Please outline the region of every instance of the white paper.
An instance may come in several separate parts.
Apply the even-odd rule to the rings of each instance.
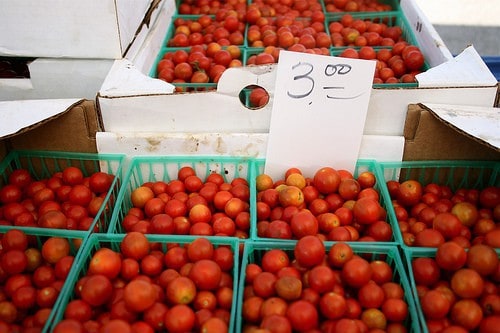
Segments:
[[[342,58],[283,51],[279,59],[274,100],[271,116],[265,171],[272,177],[280,175],[286,168],[297,167],[307,174],[311,174],[321,167],[330,166],[354,171],[359,152],[373,80],[375,61]]]

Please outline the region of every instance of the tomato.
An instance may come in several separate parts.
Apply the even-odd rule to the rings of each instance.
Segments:
[[[266,298],[274,296],[276,292],[275,289],[275,284],[278,279],[276,275],[272,273],[263,271],[257,274],[254,278],[252,282],[253,290],[256,295],[261,297]]]
[[[83,284],[80,293],[82,299],[88,303],[93,306],[97,306],[101,305],[105,303],[112,297],[113,288],[110,279],[103,275],[97,274],[88,277]]]
[[[431,286],[438,282],[441,276],[441,272],[439,267],[434,259],[429,257],[419,257],[412,260],[412,264],[413,276],[417,285]]]
[[[495,315],[493,316],[488,316],[483,319],[480,324],[479,329],[479,333],[493,333],[497,331],[500,326],[500,317],[499,315]]]
[[[292,215],[290,222],[290,227],[293,234],[295,238],[300,239],[308,235],[315,236],[319,230],[319,226],[317,218],[312,214],[310,210],[303,209]]]
[[[358,289],[358,293],[357,295],[360,305],[365,308],[379,308],[383,303],[385,299],[385,294],[381,286],[376,283],[370,280],[369,282],[365,284]]]
[[[202,259],[195,262],[192,267],[189,273],[189,277],[195,284],[199,290],[213,290],[217,288],[221,280],[222,272],[218,264],[214,261],[210,259]]]
[[[55,303],[59,295],[59,291],[55,288],[51,286],[50,286],[37,290],[36,295],[36,303],[39,307],[44,308],[52,308]]]
[[[347,305],[346,300],[343,295],[333,292],[327,292],[322,295],[319,301],[319,307],[320,313],[324,316],[329,319],[337,319],[343,317],[347,309]]]
[[[9,184],[6,185],[0,188],[0,203],[5,204],[9,203],[20,202],[22,197],[22,192],[21,188],[15,185]]]
[[[20,187],[18,188],[23,188],[30,184],[33,180],[28,170],[24,169],[14,169],[8,176],[8,183]]]
[[[75,299],[69,301],[64,312],[64,318],[69,319],[73,319],[83,323],[86,321],[91,320],[92,316],[92,308],[90,304],[80,299]]]
[[[370,281],[373,273],[370,263],[366,260],[360,257],[353,257],[342,266],[341,273],[343,281],[349,286],[359,288],[364,285]]]
[[[123,298],[125,302],[126,307],[131,310],[136,312],[140,312],[144,311],[150,307],[154,304],[157,298],[157,292],[153,284],[147,281],[139,279],[135,279],[127,283],[124,289]]]
[[[99,248],[93,255],[90,261],[88,269],[88,274],[101,274],[106,276],[110,279],[113,279],[119,275],[121,271],[121,267],[122,263],[120,255],[116,252],[108,248]]]
[[[131,201],[133,206],[139,208],[144,208],[145,205],[147,201],[155,197],[154,193],[152,189],[146,186],[139,186],[132,191],[130,195]]]
[[[480,324],[483,317],[482,310],[480,306],[475,300],[469,299],[461,299],[456,302],[452,307],[450,313],[450,317],[453,322],[461,326],[469,331],[472,331],[477,328]]]
[[[30,286],[25,286],[17,289],[13,294],[11,299],[13,304],[15,305],[17,309],[24,310],[32,308],[36,303],[36,293],[37,293],[35,288]]]
[[[346,262],[352,258],[354,254],[352,248],[346,243],[338,242],[333,244],[328,252],[328,257],[329,263],[335,267],[342,267]]]
[[[387,298],[383,303],[381,307],[382,311],[389,322],[403,322],[408,316],[409,312],[408,308],[408,304],[402,299],[398,298]]]
[[[414,242],[414,246],[425,247],[438,247],[443,244],[446,240],[442,233],[436,229],[426,228],[416,233]]]
[[[99,331],[99,333],[110,333],[119,332],[126,333],[130,333],[132,332],[129,322],[128,324],[125,320],[119,319],[111,319],[103,324]]]
[[[466,263],[469,268],[473,269],[483,276],[487,276],[493,274],[496,270],[499,264],[499,259],[497,254],[495,250],[490,246],[483,244],[473,244],[469,249],[467,253]]]
[[[72,319],[64,319],[57,323],[53,330],[53,333],[84,333],[85,329],[82,323],[76,320]]]
[[[272,249],[265,252],[261,260],[261,266],[263,270],[269,272],[273,273],[277,273],[281,269],[288,266],[290,264],[290,260],[286,252],[280,249]]]
[[[214,247],[211,241],[204,237],[200,237],[192,241],[187,247],[187,256],[191,262],[195,262],[199,260],[206,259],[212,259],[214,252]]]
[[[302,300],[298,300],[293,302],[288,306],[286,314],[294,330],[303,331],[307,330],[311,330],[317,328],[319,323],[319,315],[317,310],[314,305],[306,301]]]
[[[479,196],[479,203],[480,203],[482,207],[489,208],[493,208],[498,205],[500,204],[500,188],[498,187],[489,186],[481,190]]]
[[[196,316],[193,310],[189,306],[181,304],[177,304],[179,305],[175,305],[168,310],[164,318],[164,325],[166,329],[170,332],[187,332],[192,331],[195,321]]]
[[[212,333],[227,333],[228,331],[228,326],[225,321],[219,318],[215,317],[212,317],[208,319],[201,325],[201,332]],[[280,322],[280,327],[285,324],[282,322]]]
[[[83,181],[84,176],[82,170],[77,167],[71,166],[65,168],[62,172],[62,178],[65,184],[73,186],[74,185],[81,184]]]
[[[467,260],[467,253],[464,248],[457,243],[453,241],[449,241],[440,245],[437,249],[435,257],[436,262],[440,268],[451,271],[455,271],[463,267]]]
[[[313,183],[319,192],[323,194],[327,194],[335,192],[338,190],[341,180],[340,176],[337,170],[330,167],[322,167],[316,171],[313,177]]]
[[[140,260],[150,252],[150,245],[148,240],[144,234],[136,231],[132,231],[127,233],[121,241],[120,246],[121,252],[125,258],[131,258],[136,260]]]
[[[276,294],[282,299],[289,301],[298,299],[301,295],[302,291],[302,282],[299,278],[291,276],[283,276],[279,277],[275,284]]]
[[[453,273],[450,283],[452,289],[459,297],[468,298],[475,298],[479,297],[482,293],[484,288],[484,281],[480,274],[474,270],[469,268],[461,268]]]
[[[379,202],[373,199],[368,197],[364,197],[359,199],[355,201],[353,208],[353,216],[356,221],[361,224],[370,224],[376,222],[381,217],[382,213],[382,208],[379,203]]]
[[[38,221],[38,225],[43,228],[66,229],[68,225],[68,223],[66,215],[62,212],[58,210],[50,210],[45,213],[39,217]]]
[[[295,259],[300,266],[305,267],[312,267],[321,263],[322,263],[325,258],[326,252],[325,246],[322,240],[316,236],[310,235],[305,236],[298,240],[294,248],[294,253]]]
[[[334,285],[339,282],[336,277],[336,275],[332,269],[326,265],[319,265],[314,267],[308,272],[307,279],[308,284],[310,288],[322,294],[323,293],[333,290]]]
[[[174,304],[189,304],[195,299],[196,295],[196,286],[194,282],[190,278],[183,276],[178,276],[168,283],[166,290],[166,296],[168,300]]]
[[[28,263],[27,257],[24,251],[20,250],[12,249],[2,253],[0,259],[0,266],[3,271],[8,274],[11,275],[22,273],[27,267]]]
[[[460,220],[459,220],[457,216],[451,213],[440,213],[434,218],[433,223],[433,228],[438,231],[442,233],[445,239],[450,239],[459,235],[462,228],[462,224]]]
[[[51,237],[46,240],[42,246],[41,253],[44,260],[51,264],[55,264],[62,258],[66,256],[70,255],[70,244],[68,239],[59,237]]]

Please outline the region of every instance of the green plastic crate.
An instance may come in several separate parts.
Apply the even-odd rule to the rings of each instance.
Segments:
[[[383,196],[384,183],[380,180],[383,179],[380,173],[379,167],[377,162],[372,160],[364,160],[358,160],[353,175],[355,177],[364,171],[370,171],[374,173],[377,180],[374,188],[379,192],[380,198],[380,204],[387,209],[387,206],[391,204],[391,201],[387,201],[386,197]],[[252,240],[259,241],[286,242],[287,240],[259,237],[257,234],[256,204],[251,204],[251,214],[252,218],[251,223],[251,236]],[[376,244],[394,245],[399,244],[402,240],[398,231],[397,233],[392,220],[387,219],[393,230],[393,236],[391,242],[376,242]],[[265,163],[265,159],[257,159],[254,161],[255,173],[256,176],[264,172]],[[255,196],[251,197],[252,203],[256,203],[256,190],[254,187]],[[314,175],[304,175],[311,177]],[[356,242],[347,242],[351,244]],[[331,165],[334,169],[335,165]],[[286,170],[283,170],[283,175],[284,173]]]
[[[13,229],[22,231],[34,242],[29,245],[29,247],[34,247],[40,250],[46,240],[52,237],[59,237],[67,239],[70,241],[70,254],[75,257],[75,258],[68,277],[71,275],[76,266],[76,262],[78,255],[82,252],[89,234],[83,231],[63,230],[58,230],[42,228],[21,228],[6,226],[0,226],[0,234],[3,234],[8,231]],[[63,297],[63,289],[70,283],[66,280],[59,294],[46,323],[41,332],[50,332],[50,323],[52,322],[52,318],[57,315],[57,306]]]
[[[402,31],[402,38],[410,44],[418,46],[417,41],[406,18],[403,13],[399,11],[395,12],[391,12],[362,13],[349,13],[355,20],[357,19],[380,22],[386,23],[388,27],[397,26],[401,27]],[[327,31],[330,23],[335,22],[340,20],[345,13],[336,13],[334,14],[327,14],[326,21],[326,27]],[[332,47],[332,51],[336,51],[344,49],[346,47]]]
[[[83,248],[77,257],[74,266],[62,291],[61,298],[50,324],[50,329],[53,329],[64,317],[64,312],[69,302],[75,298],[74,288],[78,280],[86,274],[91,259],[94,253],[99,249],[104,247],[109,248],[117,252],[120,252],[120,244],[125,236],[124,234],[91,234],[87,239]],[[240,245],[237,239],[228,237],[210,238],[211,243],[216,247],[223,246],[228,246],[232,249],[234,257],[234,263],[232,271],[233,283],[233,300],[232,304],[236,304],[240,261]],[[147,235],[148,240],[152,243],[157,243],[161,244],[161,251],[166,252],[168,244],[176,244],[185,245],[190,243],[200,237],[188,236]],[[232,305],[229,330],[232,331],[236,321],[236,307]]]
[[[395,11],[400,10],[400,1],[398,0],[379,0],[375,2],[377,2],[381,4],[389,5],[391,7],[390,10],[386,10],[389,11]],[[333,13],[331,12],[327,12],[326,9],[326,5],[333,3],[333,1],[331,0],[322,0],[323,10],[327,13]],[[372,13],[375,11],[360,11],[356,13]],[[355,12],[351,12],[349,13],[353,13]]]
[[[473,189],[482,189],[489,186],[500,186],[500,163],[495,161],[408,161],[406,162],[380,162],[380,171],[385,183],[390,180],[396,180],[401,182],[410,179],[417,180],[424,186],[430,183],[449,186],[453,192],[460,188]],[[391,221],[391,225],[395,226],[395,232],[401,236],[401,231],[392,205],[388,205],[387,210],[389,220]],[[384,201],[390,204],[391,200],[387,186],[383,186],[381,194],[385,197]],[[403,248],[409,248],[404,243],[401,237],[401,243]]]
[[[180,168],[184,166],[191,166],[196,172],[197,176],[204,181],[209,174],[214,173],[221,174],[228,183],[236,178],[243,178],[247,180],[250,187],[250,192],[252,187],[250,183],[253,178],[251,174],[252,170],[250,163],[251,159],[246,157],[210,156],[137,156],[132,159],[118,197],[117,202],[117,208],[114,212],[108,233],[125,233],[121,223],[124,217],[132,206],[130,196],[132,191],[146,182],[162,180],[167,182],[171,180],[177,179],[177,173]]]
[[[56,172],[61,172],[65,168],[71,166],[79,167],[83,172],[84,176],[88,176],[95,172],[100,171],[106,172],[115,176],[111,187],[99,212],[96,216],[90,230],[92,230],[97,223],[100,232],[105,232],[109,224],[116,199],[118,194],[123,171],[123,164],[125,155],[119,154],[99,154],[70,152],[48,151],[32,151],[14,150],[9,153],[0,164],[0,187],[8,182],[8,177],[14,170],[22,168],[27,169],[35,180],[39,180],[49,178]],[[23,229],[40,229],[38,228],[33,228],[23,227]]]
[[[420,301],[418,295],[416,284],[412,267],[412,260],[416,258],[426,257],[429,258],[435,258],[437,250],[436,248],[425,248],[407,247],[403,249],[404,257],[405,264],[407,268],[408,276],[416,307],[418,318],[419,324],[422,330],[421,333],[428,333],[429,331],[426,324],[426,320],[422,310]],[[498,254],[500,258],[500,249],[496,249],[497,254]]]
[[[416,333],[421,332],[414,298],[407,273],[405,269],[398,246],[383,244],[352,243],[350,244],[355,254],[361,255],[368,260],[383,260],[389,264],[393,270],[393,277],[392,281],[400,284],[404,291],[409,313],[405,325],[410,333]],[[293,260],[293,250],[296,242],[290,241],[279,243],[264,241],[250,241],[245,243],[241,266],[239,281],[236,329],[240,332],[244,324],[242,315],[243,295],[243,291],[245,287],[245,271],[248,264],[253,263],[260,263],[263,255],[266,251],[277,248],[286,251],[289,256],[290,260]],[[327,253],[335,242],[325,242],[325,247]]]

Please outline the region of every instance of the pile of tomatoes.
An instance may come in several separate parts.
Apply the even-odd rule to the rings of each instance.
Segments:
[[[256,257],[262,259],[249,262],[244,268],[244,286],[241,309],[242,321],[241,332],[260,332],[259,329],[269,332],[406,332],[410,318],[409,290],[405,290],[399,282],[392,279],[398,275],[398,269],[388,263],[384,257],[373,258],[371,252],[366,258],[363,253],[355,252],[351,246],[344,242],[337,242],[327,248],[322,240],[316,236],[306,236],[298,240],[291,251],[275,248],[265,250]]]
[[[417,301],[424,317],[424,323],[430,333],[439,332],[453,332],[457,333],[477,331],[482,333],[497,332],[500,325],[500,295],[498,289],[500,281],[500,268],[498,254],[493,247],[481,243],[475,244],[466,249],[454,241],[447,241],[439,246],[427,256],[420,256],[417,252],[411,255],[412,278],[415,284],[418,297]]]
[[[376,188],[376,177],[372,171],[363,171],[356,178],[348,171],[335,169],[331,167],[321,167],[311,177],[307,177],[297,168],[291,168],[286,171],[283,179],[275,181],[268,175],[264,173],[258,175],[256,180],[257,194],[256,210],[257,218],[257,236],[263,238],[299,239],[307,235],[320,235],[324,240],[333,241],[389,241],[393,239],[392,227],[386,220],[386,212],[380,201],[380,195]]]
[[[449,186],[430,183],[425,185],[414,179],[409,179],[400,182],[395,180],[387,180],[387,186],[392,202],[392,207],[387,207],[394,211],[405,246],[430,247],[436,247],[445,242],[452,240],[467,248],[476,243],[485,243],[496,248],[500,248],[500,230],[497,226],[500,221],[500,187],[490,186],[480,189],[472,189],[460,188],[453,192]]]
[[[160,180],[147,182],[138,187],[131,190],[130,199],[132,205],[127,211],[121,222],[121,226],[125,232],[138,231],[144,233],[181,235],[216,236],[226,236],[242,238],[248,238],[250,227],[250,190],[248,181],[244,178],[238,177],[228,181],[219,173],[211,173],[203,180],[191,166],[182,166],[177,173],[177,178],[167,181]]]
[[[99,225],[94,221],[106,199],[114,180],[114,176],[105,172],[97,171],[86,177],[81,168],[74,166],[68,166],[61,171],[53,173],[50,178],[40,179],[33,178],[27,169],[17,169],[8,175],[8,181],[0,189],[0,224],[21,227],[36,227],[87,231],[91,228],[99,231]]]
[[[69,239],[62,236],[49,237],[45,236],[36,236],[17,229],[10,229],[1,235],[0,264],[0,332],[41,332],[47,322],[75,259],[74,254],[75,249],[80,245],[82,239],[78,238]]]
[[[118,241],[119,251],[104,246],[97,249],[93,254],[88,256],[87,265],[79,272],[80,276],[74,285],[73,296],[62,310],[64,318],[55,325],[52,332],[57,333],[79,332],[122,333],[136,332],[149,333],[162,331],[173,332],[228,332],[232,327],[231,315],[235,293],[233,287],[236,281],[234,246],[220,243],[216,245],[206,238],[200,237],[184,242],[170,242],[162,243],[150,241],[144,234],[137,232],[129,232]]]

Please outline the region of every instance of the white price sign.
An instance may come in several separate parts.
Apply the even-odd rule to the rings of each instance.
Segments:
[[[283,172],[289,167],[299,167],[305,174],[312,175],[319,167],[328,166],[353,171],[358,157],[373,79],[376,61],[343,58],[286,51],[280,51],[266,157],[265,173],[276,179],[283,176]]]

